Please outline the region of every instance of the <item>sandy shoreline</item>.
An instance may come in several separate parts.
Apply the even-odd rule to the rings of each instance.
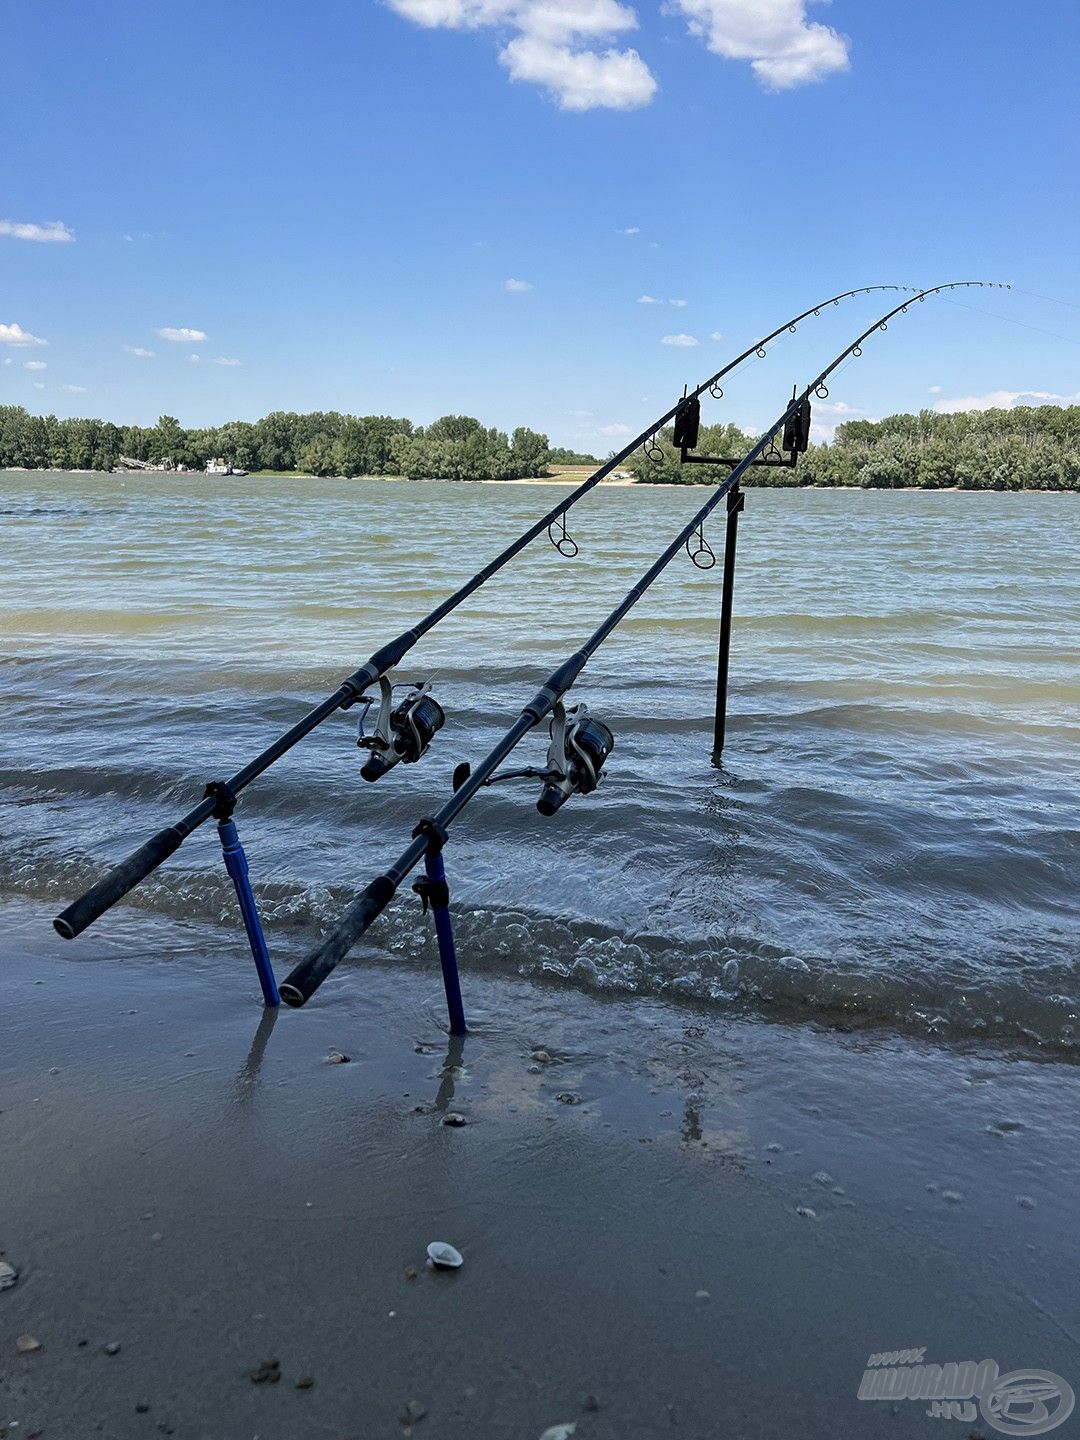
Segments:
[[[642,1000],[601,1001],[568,989],[465,973],[473,1033],[456,1052],[443,1032],[437,971],[373,962],[345,967],[306,1010],[261,1021],[251,970],[236,935],[118,911],[99,932],[67,946],[51,935],[43,906],[20,901],[4,907],[5,1039],[0,1058],[0,1247],[21,1276],[0,1298],[0,1428],[49,1440],[174,1434],[180,1440],[350,1440],[403,1435],[410,1401],[427,1411],[413,1433],[436,1440],[536,1440],[552,1425],[576,1423],[575,1440],[924,1434],[926,1407],[855,1399],[869,1351],[924,1346],[931,1361],[995,1358],[1003,1370],[1037,1366],[1079,1384],[1074,1239],[1080,1070],[881,1037],[731,1020]],[[466,1266],[452,1275],[425,1271],[425,1244],[437,1238],[459,1246]],[[281,1382],[252,1384],[250,1370],[278,1359]],[[21,1334],[41,1340],[36,1354],[15,1355]],[[346,1066],[325,1063],[333,1046],[353,1057]],[[466,1116],[463,1129],[441,1124],[449,1109]]]
[[[395,475],[371,476],[332,476],[318,477],[300,472],[252,472],[242,477],[207,476],[196,470],[177,476],[165,475],[165,478],[229,479],[239,483],[246,479],[288,479],[311,480],[322,478],[352,483],[371,480],[404,482],[407,477]],[[522,478],[511,480],[473,480],[465,481],[437,480],[420,483],[440,483],[450,485],[488,485],[502,488],[518,486],[550,486],[576,488],[592,472],[584,468],[577,474]],[[1001,491],[989,488],[969,489],[953,486],[932,489],[918,486],[903,486],[890,489],[888,493],[919,494],[1056,495],[1077,493],[1069,490],[1028,489]],[[635,488],[683,490],[692,488],[705,489],[709,486],[662,482],[642,482],[632,479],[606,477],[600,484],[604,488]],[[746,489],[793,489],[828,492],[868,493],[860,486],[799,485],[758,487],[748,483]],[[41,472],[23,467],[0,467],[0,473],[17,473],[21,474],[58,473],[105,478],[105,472],[86,470],[72,470],[60,472]],[[132,476],[166,474],[162,472],[122,472],[117,478]]]

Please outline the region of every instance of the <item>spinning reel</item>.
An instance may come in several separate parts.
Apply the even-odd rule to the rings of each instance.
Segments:
[[[400,762],[415,763],[426,753],[434,736],[445,723],[445,711],[430,692],[430,682],[393,685],[385,675],[379,678],[380,694],[379,708],[373,734],[364,733],[364,721],[375,701],[373,696],[361,696],[357,746],[370,752],[360,772],[364,781],[375,782]],[[394,691],[409,691],[395,706]]]
[[[552,816],[571,795],[593,793],[603,777],[603,767],[614,746],[614,737],[609,727],[591,715],[584,703],[567,709],[560,700],[555,703],[550,729],[550,740],[545,769],[530,767],[494,775],[482,782],[487,785],[518,778],[536,778],[544,781],[537,808],[542,815]],[[470,766],[464,762],[455,769],[453,787],[456,792],[469,776]]]
[[[537,806],[539,813],[546,816],[553,815],[573,793],[590,794],[597,788],[602,778],[602,767],[614,747],[614,735],[607,725],[590,715],[584,702],[567,710],[560,701],[556,703],[552,720],[546,770],[542,775],[544,785]]]

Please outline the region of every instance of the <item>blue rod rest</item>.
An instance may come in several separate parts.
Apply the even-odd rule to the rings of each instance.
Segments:
[[[456,952],[449,906],[449,895],[443,858],[441,849],[433,850],[429,848],[425,855],[425,866],[434,919],[450,1024],[450,1034],[465,1035],[467,1030],[460,985]]]
[[[235,823],[231,820],[219,821],[218,832],[226,868],[233,882],[248,939],[266,1006],[275,1007],[281,1003],[250,881],[246,855],[240,843]]]

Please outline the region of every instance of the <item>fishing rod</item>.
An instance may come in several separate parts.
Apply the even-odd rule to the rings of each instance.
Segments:
[[[768,344],[806,319],[855,296],[883,290],[910,291],[912,287],[879,285],[855,288],[818,303],[776,328],[710,377],[609,460],[494,558],[491,562],[410,629],[375,653],[331,694],[228,780],[208,784],[202,801],[173,824],[156,833],[59,914],[52,923],[63,939],[74,939],[168,859],[194,831],[212,817],[228,826],[240,792],[331,716],[360,702],[366,705],[360,716],[358,745],[370,752],[360,775],[374,782],[399,762],[414,763],[424,756],[446,716],[426,685],[392,686],[386,674],[430,631],[544,531],[560,554],[572,559],[579,547],[566,531],[565,513],[642,445],[675,418],[680,406],[708,390],[718,399],[723,395],[718,382],[753,355],[764,357]],[[374,733],[364,734],[364,719],[373,701],[364,692],[377,683],[380,692]],[[243,868],[246,863],[242,851],[226,850],[226,863]],[[255,924],[252,899],[241,899],[246,921]],[[396,701],[395,691],[406,688],[410,693]],[[561,532],[553,529],[561,519]]]
[[[701,531],[707,517],[771,443],[777,432],[795,422],[808,425],[810,397],[828,398],[827,380],[845,360],[862,355],[862,344],[915,302],[949,289],[994,287],[995,282],[953,282],[917,292],[871,325],[791,401],[784,413],[759,439],[627,594],[579,649],[554,670],[511,727],[473,771],[459,766],[453,795],[434,816],[422,819],[412,831],[413,840],[395,862],[367,886],[328,937],[295,966],[280,987],[281,998],[295,1009],[306,1003],[347,953],[382,913],[403,881],[421,860],[436,852],[441,872],[441,852],[449,836],[449,827],[481,789],[499,778],[495,772],[521,741],[549,712],[554,714],[548,770],[516,772],[540,776],[545,783],[537,809],[549,815],[572,793],[590,793],[599,782],[601,769],[615,742],[611,730],[579,707],[568,712],[562,700],[592,656],[692,537]],[[442,910],[449,904],[443,881]]]

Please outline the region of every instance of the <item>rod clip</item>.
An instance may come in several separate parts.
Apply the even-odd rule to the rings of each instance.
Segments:
[[[422,838],[426,839],[428,852],[432,854],[440,853],[449,839],[449,833],[447,828],[431,817],[426,817],[417,824],[411,833],[414,839]]]
[[[414,882],[411,888],[418,896],[422,902],[423,914],[426,915],[430,906],[434,910],[449,908],[450,893],[448,884],[445,880],[437,881],[426,878],[421,878]]]
[[[204,799],[213,799],[215,803],[212,815],[219,824],[226,823],[232,819],[238,797],[225,781],[213,781],[206,785],[204,792]]]

